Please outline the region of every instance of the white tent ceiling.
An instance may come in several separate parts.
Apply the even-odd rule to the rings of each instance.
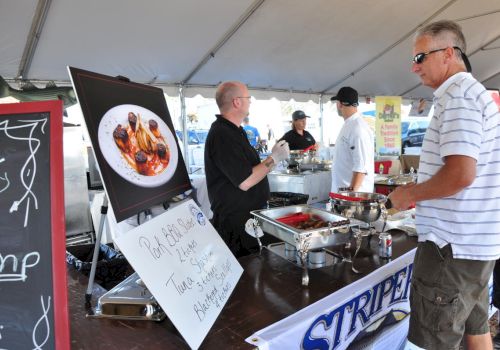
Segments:
[[[168,90],[182,83],[187,96],[206,91],[204,87],[212,87],[225,80],[240,80],[267,96],[281,93],[283,98],[293,93],[297,99],[317,98],[320,93],[327,99],[343,85],[354,86],[363,96],[400,95],[409,98],[431,97],[430,88],[420,86],[419,78],[410,71],[411,49],[413,34],[419,25],[439,19],[457,20],[463,27],[468,44],[467,50],[473,69],[473,74],[488,88],[500,89],[500,0],[382,0],[378,1],[366,0],[212,0],[208,1],[190,0],[39,0],[0,0],[0,75],[12,82],[20,77],[36,82],[51,80],[69,84],[68,65],[112,76],[123,75],[136,82],[157,84]]]

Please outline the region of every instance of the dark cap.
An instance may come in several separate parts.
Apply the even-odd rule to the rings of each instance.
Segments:
[[[311,118],[305,114],[302,110],[295,110],[292,115],[292,119],[293,121],[306,118]]]
[[[358,94],[356,90],[350,87],[342,87],[338,92],[336,96],[332,97],[331,100],[333,101],[337,100],[343,104],[348,105],[357,106],[358,104]]]

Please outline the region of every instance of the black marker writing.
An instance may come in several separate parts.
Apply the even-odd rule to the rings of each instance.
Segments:
[[[192,289],[195,284],[195,281],[190,277],[188,277],[184,280],[178,281],[174,281],[174,273],[172,273],[166,283],[167,287],[170,284],[174,286],[175,289],[179,295],[183,295],[188,290]]]
[[[152,244],[149,239],[143,236],[142,235],[139,239],[139,245],[141,248],[145,248],[156,261],[158,259],[166,252],[172,255],[172,254],[166,246],[160,242],[159,238],[157,236],[153,236],[156,242]]]

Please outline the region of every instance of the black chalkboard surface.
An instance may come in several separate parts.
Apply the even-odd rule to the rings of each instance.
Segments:
[[[64,202],[62,144],[62,101],[49,101],[0,105],[0,349],[69,349],[69,332],[67,310],[67,294],[65,258]]]

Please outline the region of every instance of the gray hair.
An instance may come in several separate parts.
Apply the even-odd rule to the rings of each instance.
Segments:
[[[460,25],[452,21],[448,20],[442,20],[428,24],[421,28],[416,32],[416,38],[424,36],[430,36],[434,41],[443,45],[449,45],[447,46],[458,47],[465,55],[466,49],[466,42]],[[461,58],[461,53],[456,50],[455,55]]]

